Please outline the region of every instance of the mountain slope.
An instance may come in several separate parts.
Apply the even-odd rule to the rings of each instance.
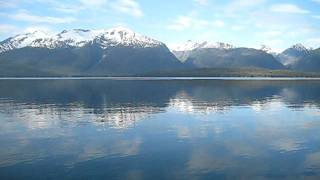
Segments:
[[[128,75],[138,73],[143,73],[152,71],[176,68],[180,68],[181,64],[169,50],[164,43],[136,33],[130,30],[123,28],[115,28],[108,30],[102,30],[92,31],[75,29],[77,30],[63,31],[56,35],[51,36],[44,33],[36,32],[19,35],[8,39],[0,43],[0,64],[10,65],[12,71],[15,71],[14,67],[33,67],[26,72],[26,76],[34,74],[32,71],[36,69],[41,71],[65,76],[78,75]]]
[[[200,43],[189,41],[184,44],[178,46],[172,49],[172,51],[180,61],[190,67],[197,68],[243,68],[252,67],[257,68],[278,69],[282,69],[285,67],[275,59],[272,55],[265,51],[265,49],[260,50],[248,48],[237,48],[229,44],[225,43],[211,43],[207,41]]]
[[[136,33],[131,30],[126,28],[119,27],[105,30],[87,30],[79,29],[65,30],[55,35],[51,35],[45,32],[39,31],[35,31],[30,33],[20,34],[0,42],[0,53],[11,50],[16,49],[27,47],[33,47],[53,49],[57,48],[68,47],[82,47],[89,44],[93,42],[99,42],[101,47],[104,48],[119,46],[148,47],[154,47],[164,45],[162,42],[153,39]]]
[[[210,48],[212,49],[199,49],[191,53],[185,63],[191,66],[198,68],[231,68],[254,67],[259,68],[276,69],[284,69],[283,65],[276,60],[273,56],[263,51],[254,49],[246,48],[224,49]]]
[[[178,45],[177,46],[172,48],[172,51],[175,56],[182,62],[185,62],[192,53],[197,50],[202,49],[214,48],[221,49],[228,49],[235,48],[231,45],[226,43],[222,43],[220,42],[214,43],[206,41],[202,42],[194,42],[190,40],[186,42],[186,43]]]
[[[296,62],[297,64],[298,62],[309,54],[309,50],[301,44],[297,44],[287,49],[281,53],[276,56],[277,59],[284,65],[288,67],[295,66]]]
[[[304,57],[299,61],[292,66],[292,69],[302,71],[319,72],[320,72],[320,48],[318,49],[317,49],[310,51],[308,55]]]

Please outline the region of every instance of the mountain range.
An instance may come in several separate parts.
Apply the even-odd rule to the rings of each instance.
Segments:
[[[208,41],[200,42],[187,41],[187,42],[170,49],[162,42],[135,32],[129,29],[120,27],[104,30],[87,30],[79,29],[65,30],[57,34],[50,34],[40,31],[36,31],[17,35],[0,42],[0,76],[113,76],[124,75],[128,76],[133,75],[164,71],[176,71],[188,69],[211,68],[259,68],[277,70],[289,70],[311,72],[320,72],[320,49],[308,49],[300,44],[295,45],[278,54],[272,52],[271,48],[264,46],[260,49],[238,47],[225,43],[213,43]]]

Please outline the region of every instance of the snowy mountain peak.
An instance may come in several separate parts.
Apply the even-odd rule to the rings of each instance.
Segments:
[[[59,33],[54,35],[50,34],[40,31],[36,31],[28,33],[22,34],[12,37],[0,42],[0,53],[14,49],[26,47],[37,47],[54,48],[67,46],[68,47],[81,47],[89,43],[95,42],[100,44],[101,48],[107,48],[111,46],[116,46],[120,45],[122,46],[145,47],[153,47],[165,45],[159,41],[150,38],[136,33],[129,29],[121,27],[118,27],[107,30],[90,30],[80,29],[64,30]]]
[[[130,29],[123,27],[114,27],[116,28],[112,28],[106,31],[112,33],[125,34],[131,34],[132,35],[136,33],[134,32]]]
[[[308,49],[303,45],[299,43],[294,45],[290,48],[300,51],[308,51]]]
[[[0,53],[3,52],[17,48],[23,48],[21,47],[31,46],[34,41],[42,39],[45,39],[51,36],[47,33],[46,32],[37,30],[37,31],[30,32],[22,34],[17,35],[13,37],[7,39],[1,42],[0,43]]]
[[[275,57],[278,55],[278,52],[273,49],[269,46],[265,45],[261,45],[260,50],[265,52],[266,53],[267,53]]]
[[[172,51],[192,51],[198,49],[213,48],[226,49],[230,49],[235,47],[231,45],[226,43],[218,42],[214,43],[206,41],[200,42],[196,42],[189,40],[186,43],[182,44],[180,44],[172,48]]]
[[[74,29],[70,30],[65,30],[53,37],[56,41],[65,42],[69,45],[72,46],[80,47],[91,41],[98,35],[99,35],[99,31],[93,31],[81,29]]]
[[[108,30],[104,30],[96,39],[96,42],[100,43],[104,49],[105,48],[111,46],[115,46],[119,45],[124,46],[128,46],[143,47],[145,47],[143,48],[160,46],[165,45],[159,41],[153,39],[143,35],[136,33],[133,31],[129,29],[121,27],[116,27],[118,28],[113,28]]]
[[[261,50],[267,53],[273,53],[273,52],[272,48],[266,45],[261,45],[260,51]]]
[[[234,46],[230,44],[227,43],[217,42],[216,45],[217,48],[227,49],[231,49],[235,47]]]
[[[172,48],[173,51],[190,51],[196,49],[201,46],[199,43],[191,41],[192,40],[188,40],[186,43],[177,45]]]

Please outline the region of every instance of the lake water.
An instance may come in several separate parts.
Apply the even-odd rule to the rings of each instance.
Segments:
[[[287,81],[253,80],[244,81],[238,80],[170,80],[160,79],[156,81],[148,80],[77,79],[69,80],[48,79],[40,80],[27,80],[0,80],[0,179],[215,179],[320,179],[320,81],[314,80]]]

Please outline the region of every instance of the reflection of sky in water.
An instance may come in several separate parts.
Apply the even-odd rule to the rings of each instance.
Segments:
[[[6,178],[39,177],[45,178],[70,177],[107,177],[148,179],[152,177],[176,179],[184,178],[195,179],[206,177],[224,179],[300,179],[305,178],[316,179],[320,178],[320,113],[318,97],[318,91],[308,92],[299,91],[304,84],[263,84],[253,85],[254,91],[240,84],[226,84],[225,92],[220,92],[224,88],[209,83],[188,85],[175,83],[175,89],[170,89],[173,85],[165,82],[164,87],[171,90],[154,99],[134,92],[135,98],[131,99],[132,91],[128,95],[123,92],[121,97],[113,99],[107,96],[116,95],[92,90],[95,96],[93,102],[79,95],[70,102],[61,101],[57,98],[62,95],[59,88],[47,97],[35,99],[36,95],[25,93],[22,99],[17,92],[5,92],[0,99],[0,176]],[[121,84],[121,88],[133,88],[140,85],[142,89],[156,86],[147,84]],[[309,89],[320,90],[320,85]],[[34,169],[44,169],[34,173]],[[94,86],[90,82],[87,86]],[[212,92],[219,92],[219,96]],[[100,98],[105,99],[99,103]],[[38,88],[44,88],[42,84]],[[100,87],[99,83],[94,85]]]

